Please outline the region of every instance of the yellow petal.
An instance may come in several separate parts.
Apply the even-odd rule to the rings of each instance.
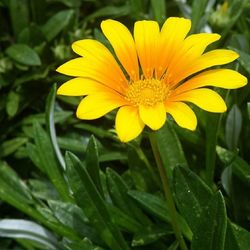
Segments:
[[[156,72],[157,78],[160,78],[165,71],[174,55],[178,52],[181,47],[182,47],[184,39],[188,33],[191,27],[191,21],[187,19],[175,17],[171,17],[166,20],[166,21],[163,26],[160,33],[158,50],[156,58],[157,58],[156,65]]]
[[[165,107],[163,103],[157,103],[156,105],[152,106],[148,106],[140,105],[139,108],[139,114],[143,122],[153,130],[157,130],[161,128],[164,124],[166,120],[166,114]]]
[[[135,23],[134,30],[134,37],[137,51],[140,63],[145,77],[148,78],[152,78],[153,73],[154,71],[156,60],[156,56],[157,43],[159,35],[159,26],[157,22],[153,21],[147,21],[143,20],[145,21],[138,21]]]
[[[201,56],[187,66],[184,70],[182,67],[179,71],[179,75],[177,75],[173,80],[177,83],[189,76],[200,71],[213,66],[221,65],[229,63],[233,61],[239,57],[239,55],[235,52],[231,50],[217,49],[219,50],[214,50],[206,53]]]
[[[104,115],[116,108],[129,104],[122,97],[115,93],[109,92],[103,92],[105,93],[101,93],[89,95],[82,100],[79,105],[77,109],[77,114],[76,114],[79,119],[83,119],[90,120],[99,118]]]
[[[91,79],[86,78],[82,78],[78,77],[80,78],[74,78],[66,82],[58,88],[57,93],[58,95],[75,96],[82,96],[90,94],[98,93],[99,92],[110,91],[110,89],[106,87],[102,84],[95,81]]]
[[[221,36],[219,34],[213,33],[212,34],[206,33],[202,33],[198,34],[195,34],[188,36],[185,40],[183,45],[186,51],[188,52],[187,55],[189,54],[194,56],[196,57],[202,55],[207,46],[216,41],[220,39]]]
[[[126,86],[127,82],[127,81],[120,67],[109,50],[101,43],[95,40],[91,39],[83,39],[85,40],[80,40],[73,43],[72,46],[73,51],[79,55],[92,60],[101,61],[104,66],[109,70],[110,74],[115,75],[119,78],[123,79],[123,82]]]
[[[135,45],[133,38],[130,32],[127,28],[126,26],[125,26],[119,22],[114,20],[106,20],[101,23],[101,28],[104,34],[107,38],[111,44],[118,58],[122,65],[125,69],[132,80],[138,80],[139,78],[139,71],[138,62]]]
[[[169,80],[169,82],[173,82],[172,80],[178,73],[179,72],[186,68],[195,60],[202,55],[202,54],[208,45],[220,39],[220,35],[216,34],[211,34],[204,33],[200,34],[196,34],[188,36],[184,41],[182,46],[175,54],[173,58],[172,58],[168,68],[168,75],[171,76]]]
[[[233,89],[242,87],[246,85],[247,83],[247,78],[242,75],[239,73],[233,70],[227,69],[216,69],[212,70],[206,71],[195,76],[181,85],[176,89],[176,93],[180,93],[194,89],[206,86],[212,86],[224,88],[229,89]]]
[[[217,93],[210,89],[203,88],[199,89],[196,89],[186,92],[179,94],[175,96],[171,96],[168,101],[185,101],[193,103],[199,107],[207,111],[213,112],[217,112],[222,113],[220,112],[225,112],[227,108],[225,103],[221,96]]]
[[[116,117],[116,124],[115,126],[117,134],[119,138],[122,142],[127,142],[132,140],[136,138],[142,131],[145,125],[144,124],[139,116],[138,109],[137,107],[131,106],[122,106],[118,111]]]
[[[166,109],[166,112],[170,114],[174,119],[178,125],[184,128],[186,128],[191,130],[195,130],[197,125],[197,119],[195,114],[191,108],[187,105],[181,102],[167,102],[165,105]]]
[[[99,61],[91,60],[90,60],[86,58],[77,58],[69,61],[60,66],[57,70],[58,72],[71,76],[89,78],[99,82],[114,90],[118,91],[120,93],[124,93],[124,92],[126,88],[123,83],[123,79],[118,77],[120,76],[118,75],[117,75],[108,67],[107,63]]]

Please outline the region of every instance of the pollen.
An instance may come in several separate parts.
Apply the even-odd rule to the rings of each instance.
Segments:
[[[125,98],[127,100],[133,105],[138,106],[138,105],[153,106],[158,103],[161,102],[165,101],[169,93],[169,91],[167,85],[163,82],[159,80],[155,79],[144,79],[130,83],[126,93]]]

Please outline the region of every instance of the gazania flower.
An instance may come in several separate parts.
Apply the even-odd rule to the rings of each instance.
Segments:
[[[125,26],[116,20],[106,20],[101,23],[101,29],[113,48],[116,57],[101,43],[95,40],[87,39],[74,42],[72,46],[73,51],[82,57],[68,61],[56,70],[61,73],[76,77],[63,84],[58,90],[57,94],[73,96],[86,96],[81,101],[77,110],[77,118],[89,120],[98,118],[119,107],[116,115],[115,128],[121,141],[126,142],[136,138],[142,131],[145,125],[154,130],[160,129],[165,123],[167,114],[171,115],[179,126],[192,130],[196,129],[197,121],[194,111],[185,103],[192,103],[207,111],[214,112],[223,112],[227,110],[224,100],[214,91],[206,86],[213,86],[231,89],[242,87],[247,83],[247,79],[237,72],[229,69],[207,69],[213,66],[227,64],[238,58],[238,54],[230,50],[220,49],[204,52],[208,45],[220,39],[220,35],[202,33],[187,36],[191,26],[191,20],[173,17],[167,19],[160,31],[158,23],[154,21],[139,21],[135,23],[133,37]]]

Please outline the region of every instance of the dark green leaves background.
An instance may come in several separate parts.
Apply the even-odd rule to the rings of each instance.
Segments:
[[[100,30],[100,23],[103,19],[114,18],[125,23],[131,30],[136,20],[145,19],[157,20],[161,25],[168,16],[182,16],[192,19],[193,24],[191,33],[212,31],[222,34],[222,39],[210,47],[215,48],[220,47],[233,49],[240,54],[240,58],[235,62],[227,66],[249,77],[250,67],[249,43],[250,39],[250,4],[248,0],[204,0],[198,1],[148,0],[0,0],[0,182],[0,248],[6,250],[34,249],[86,250],[166,249],[173,250],[179,248],[172,229],[170,215],[165,202],[156,166],[147,136],[148,130],[136,140],[128,144],[123,144],[118,141],[114,131],[114,112],[94,121],[80,121],[75,118],[75,110],[80,98],[56,96],[56,87],[69,78],[55,72],[56,67],[75,56],[72,52],[70,46],[73,41],[86,38],[95,38],[108,45]],[[197,130],[193,133],[177,126],[169,116],[166,125],[156,134],[156,142],[169,177],[178,212],[178,223],[189,249],[196,250],[247,250],[250,244],[250,164],[250,120],[249,85],[241,89],[220,92],[227,102],[228,112],[224,114],[211,114],[194,107],[199,123]]]

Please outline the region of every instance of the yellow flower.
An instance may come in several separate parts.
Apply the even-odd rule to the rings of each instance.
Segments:
[[[73,51],[82,57],[68,61],[56,70],[61,73],[76,77],[63,84],[58,90],[58,95],[79,96],[85,96],[80,103],[77,110],[77,118],[89,120],[98,118],[119,107],[116,117],[115,126],[120,141],[127,142],[137,137],[142,131],[145,125],[154,130],[160,129],[166,121],[166,114],[170,114],[179,126],[192,130],[196,129],[197,121],[195,114],[185,102],[190,102],[207,111],[214,112],[223,112],[227,110],[224,100],[215,92],[206,86],[213,86],[231,89],[242,87],[247,84],[247,79],[236,71],[228,69],[216,69],[204,70],[213,66],[227,64],[238,58],[238,54],[231,50],[217,49],[208,52],[204,52],[208,45],[220,39],[220,35],[201,33],[187,36],[191,26],[191,20],[173,17],[167,19],[160,31],[158,23],[154,21],[139,21],[135,23],[133,37],[125,26],[116,20],[106,20],[101,23],[101,29],[113,48],[116,58],[112,54],[103,44],[95,40],[87,39],[74,42],[72,46]]]

